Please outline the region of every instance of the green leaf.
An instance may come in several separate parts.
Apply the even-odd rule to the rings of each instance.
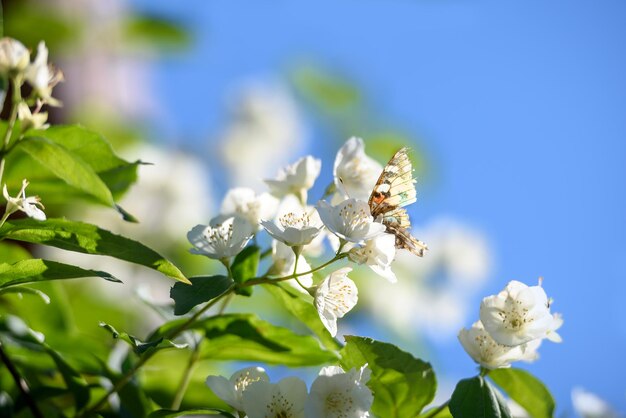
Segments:
[[[438,410],[438,407],[431,408],[422,413],[419,417],[420,418],[453,418],[447,406],[445,406],[442,410],[435,415],[432,415],[437,408]]]
[[[32,330],[20,317],[5,314],[5,315],[0,316],[0,333],[4,333],[10,335],[13,340],[22,343],[30,345],[40,346],[43,342],[45,338],[44,335],[39,332]]]
[[[196,322],[187,329],[203,331],[206,342],[201,348],[201,358],[215,360],[257,361],[288,366],[309,366],[323,364],[336,361],[338,357],[336,353],[323,349],[317,340],[311,336],[298,334],[287,328],[276,326],[251,314],[225,314],[218,316],[210,317]],[[186,321],[184,318],[176,321],[171,321],[158,328],[149,339],[156,339],[168,334]]]
[[[399,349],[392,344],[381,342],[368,338],[352,336],[346,336],[346,344],[341,353],[341,364],[344,369],[359,368],[367,363],[372,372],[368,385],[374,393],[373,413],[382,417],[410,417],[417,416],[434,398],[437,385],[435,375],[430,364],[414,357],[410,354]]]
[[[225,418],[235,418],[233,415],[227,412],[216,409],[202,409],[182,410],[178,411],[163,409],[152,412],[147,418],[172,418],[201,415],[216,415],[221,416]]]
[[[505,401],[495,388],[493,388],[481,375],[476,377],[462,380],[458,383],[452,395],[449,405],[449,410],[454,418],[512,418]]]
[[[515,368],[499,368],[491,371],[488,376],[516,402],[521,406],[534,418],[549,418],[553,417],[555,406],[555,402],[550,392],[541,381],[526,371]]]
[[[6,242],[0,242],[0,263],[15,263],[15,262],[31,258],[31,254],[24,248],[18,245]]]
[[[214,276],[198,276],[189,278],[191,285],[176,283],[171,289],[170,296],[175,302],[174,315],[182,315],[188,312],[197,305],[211,300],[227,291],[233,284],[233,280],[225,276],[218,275]]]
[[[80,410],[86,406],[89,401],[90,395],[89,387],[83,377],[66,362],[61,355],[46,345],[44,345],[45,350],[55,363],[64,380],[69,391],[71,392],[75,399],[76,405],[76,409]]]
[[[235,283],[244,283],[248,280],[256,276],[260,259],[261,252],[259,246],[249,246],[239,253],[234,259],[231,269]],[[250,296],[252,293],[252,287],[235,288],[236,293],[241,295]]]
[[[292,79],[297,89],[304,97],[308,99],[321,110],[328,112],[334,112],[352,110],[361,104],[362,99],[360,91],[346,79],[322,69],[311,66],[306,66],[298,69],[292,75]]]
[[[109,281],[121,283],[122,282],[110,274],[102,271],[88,270],[78,267],[48,260],[38,259],[28,259],[12,264],[4,263],[0,263],[0,288],[21,284],[53,280],[58,280],[91,277],[99,277]]]
[[[120,339],[129,344],[137,355],[141,355],[149,350],[153,351],[171,348],[175,348],[179,349],[187,347],[187,344],[177,344],[169,340],[162,338],[160,338],[146,342],[144,342],[137,338],[125,332],[119,332],[111,325],[101,322],[99,325],[111,333],[114,339]]]
[[[190,283],[180,270],[173,264],[155,251],[138,242],[122,236],[114,234],[91,224],[77,222],[61,219],[49,219],[45,221],[38,221],[30,219],[21,219],[5,223],[0,229],[0,238],[4,238],[51,246],[75,252],[99,255],[105,255],[151,268],[179,281],[186,283]]]
[[[23,294],[29,294],[34,295],[40,298],[46,304],[50,304],[50,297],[44,292],[38,289],[31,288],[20,286],[14,286],[12,287],[8,287],[0,288],[0,295],[8,294],[12,293],[16,294],[21,298]]]
[[[67,150],[90,166],[110,191],[114,198],[119,198],[137,179],[137,166],[140,162],[130,163],[118,157],[113,151],[109,142],[99,134],[77,125],[60,125],[41,131],[29,131],[27,135],[43,138],[52,142]],[[34,195],[39,195],[46,205],[65,204],[70,200],[89,198],[96,202],[102,202],[88,193],[72,186],[61,180],[48,168],[24,152],[17,147],[8,157],[5,180],[11,190],[19,187],[23,178],[28,178],[31,182],[29,192]],[[123,209],[116,207],[126,220],[133,221],[133,217],[128,215]],[[107,200],[104,205],[111,206]],[[0,124],[0,128],[4,128],[4,124]]]
[[[188,45],[190,39],[188,34],[183,27],[175,23],[160,17],[144,15],[145,16],[136,16],[128,19],[122,23],[122,29],[124,38],[131,42],[140,43],[145,50],[145,45],[149,46],[163,48],[174,48],[179,49]]]
[[[92,167],[88,164],[79,156],[75,154],[63,146],[43,137],[28,136],[18,143],[18,148],[24,151],[41,164],[47,168],[55,175],[71,186],[76,188],[94,197],[100,202],[108,206],[115,207],[115,203],[112,195],[106,184],[101,180]]]
[[[276,284],[263,285],[263,288],[269,292],[286,310],[292,314],[294,318],[301,322],[305,325],[318,336],[325,347],[331,350],[339,350],[342,346],[337,340],[332,337],[321,321],[318,313],[313,304],[312,298],[308,295],[304,295],[284,285]]]

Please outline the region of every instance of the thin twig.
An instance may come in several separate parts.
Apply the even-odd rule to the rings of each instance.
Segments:
[[[319,266],[308,271],[296,274],[289,274],[291,275],[275,278],[258,277],[251,279],[239,285],[241,287],[245,287],[252,286],[260,284],[265,284],[279,282],[288,280],[305,275],[311,274],[318,271],[339,260],[348,257],[346,253],[338,255],[337,256],[325,263]]]
[[[36,418],[44,418],[44,416],[38,407],[35,401],[30,394],[30,390],[27,383],[21,376],[19,372],[8,356],[3,349],[2,342],[0,342],[0,358],[7,368],[15,381],[16,385],[22,394],[32,413]]]
[[[177,390],[173,401],[171,407],[172,410],[177,410],[180,408],[183,399],[192,377],[193,371],[200,357],[200,347],[202,340],[195,345],[187,365],[180,384]]]

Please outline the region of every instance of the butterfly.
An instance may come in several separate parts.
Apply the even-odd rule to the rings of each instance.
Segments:
[[[401,249],[406,249],[418,256],[423,256],[427,245],[413,237],[410,233],[410,222],[408,214],[404,207],[416,201],[416,190],[414,185],[416,181],[413,177],[412,165],[407,153],[409,148],[404,147],[395,153],[384,168],[376,183],[368,201],[370,211],[374,219],[381,219],[387,231],[395,236],[395,247]]]

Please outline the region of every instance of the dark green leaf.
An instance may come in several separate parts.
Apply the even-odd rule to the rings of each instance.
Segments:
[[[289,366],[302,366],[317,365],[337,361],[337,355],[333,352],[324,350],[314,337],[297,334],[287,328],[276,326],[259,318],[252,314],[227,314],[211,317],[198,321],[188,328],[204,332],[204,337],[207,341],[202,345],[201,354],[202,358],[214,360],[227,360],[256,361]],[[155,331],[150,338],[151,340],[167,335],[173,330],[177,328],[186,321],[182,319],[168,322]]]
[[[18,148],[24,151],[37,161],[48,169],[55,175],[71,186],[91,195],[104,205],[114,207],[115,203],[112,195],[106,184],[101,180],[92,167],[79,156],[66,148],[46,138],[41,137],[29,136],[18,143]]]
[[[201,415],[215,415],[220,416],[226,418],[235,418],[233,415],[227,412],[215,409],[198,409],[177,411],[171,410],[161,409],[163,410],[158,410],[151,413],[147,418],[172,418],[192,416]]]
[[[454,418],[512,418],[505,401],[495,388],[493,388],[481,375],[476,377],[462,380],[458,383],[452,395],[449,405],[449,410]]]
[[[555,406],[555,402],[549,391],[541,381],[526,371],[514,368],[499,368],[491,371],[488,376],[512,398],[516,402],[521,406],[534,418],[549,418],[553,417]]]
[[[159,338],[145,342],[125,332],[119,332],[111,325],[104,323],[99,323],[100,326],[110,332],[115,339],[120,339],[129,344],[137,355],[141,355],[149,350],[160,350],[170,348],[178,348],[178,349],[187,347],[187,344],[176,344],[169,340],[163,338]]]
[[[260,259],[261,252],[259,246],[251,246],[247,247],[235,257],[231,269],[235,283],[244,283],[248,280],[256,276]],[[252,287],[236,288],[236,293],[241,295],[250,296],[252,293]]]
[[[185,283],[190,282],[177,267],[153,250],[138,242],[102,229],[90,224],[59,219],[49,219],[45,221],[37,221],[30,219],[22,219],[5,223],[0,229],[0,237],[39,244],[47,245],[71,251],[83,253],[109,256],[154,269],[168,276]]]
[[[170,292],[170,296],[175,302],[174,315],[182,315],[188,312],[194,307],[202,303],[207,302],[229,290],[233,284],[233,280],[225,276],[218,275],[214,276],[198,276],[189,278],[192,285],[177,283],[173,286]]]
[[[381,417],[413,417],[418,415],[424,407],[433,400],[437,386],[435,375],[430,364],[422,361],[388,343],[379,342],[369,338],[350,336],[346,336],[346,344],[341,353],[342,357],[341,364],[344,369],[359,368],[367,363],[372,371],[372,375],[368,385],[374,393],[374,403],[372,407],[372,412]]]
[[[40,259],[28,259],[12,264],[4,263],[0,263],[0,288],[21,284],[53,280],[58,280],[89,277],[99,277],[109,281],[122,283],[110,274],[102,271],[88,270],[74,266],[52,261]]]
[[[294,318],[301,322],[314,332],[318,336],[325,347],[331,350],[337,350],[341,348],[341,344],[337,340],[332,337],[319,318],[319,314],[313,305],[312,297],[304,295],[284,285],[277,284],[275,285],[264,285],[263,288],[267,290],[286,310],[292,314]]]

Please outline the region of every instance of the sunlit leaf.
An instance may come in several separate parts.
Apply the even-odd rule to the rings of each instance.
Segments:
[[[109,281],[121,283],[120,281],[110,274],[102,271],[88,270],[71,265],[48,260],[38,259],[29,259],[16,262],[15,264],[0,263],[0,288],[21,284],[53,280],[59,280],[89,277],[99,277]]]
[[[79,156],[61,145],[42,137],[28,136],[18,143],[18,148],[28,154],[34,159],[48,169],[56,176],[63,180],[69,185],[96,198],[101,203],[108,206],[114,207],[115,203],[112,195],[106,184],[100,178],[91,166],[87,163]]]
[[[318,336],[325,347],[331,350],[337,350],[341,348],[341,344],[335,339],[330,334],[321,321],[317,311],[313,305],[312,297],[304,295],[284,285],[276,285],[264,285],[263,288],[267,290],[277,301],[282,306],[296,319],[305,325]]]
[[[381,417],[409,417],[417,416],[425,406],[429,404],[434,398],[437,385],[435,375],[430,364],[414,357],[410,354],[399,349],[392,344],[381,342],[368,338],[352,336],[346,336],[346,345],[341,352],[342,357],[341,362],[344,369],[359,368],[367,363],[372,372],[368,385],[374,393],[374,403],[372,407],[372,412]]]
[[[488,376],[512,398],[516,402],[521,406],[534,418],[549,418],[553,417],[555,406],[555,402],[549,391],[542,382],[527,371],[515,368],[499,368],[491,371]]]
[[[90,224],[59,219],[49,219],[45,221],[38,221],[30,219],[21,219],[5,223],[0,229],[0,238],[5,238],[56,247],[61,249],[83,253],[109,256],[151,268],[182,282],[189,283],[188,280],[176,266],[155,251],[136,241],[110,232]]]
[[[12,243],[4,242],[0,242],[0,263],[15,263],[15,262],[31,258],[31,254],[24,248],[16,244]]]
[[[224,360],[258,361],[289,366],[306,366],[323,364],[336,361],[338,357],[336,353],[324,349],[316,339],[311,336],[298,334],[287,328],[277,326],[263,320],[252,314],[223,314],[225,315],[211,317],[198,321],[186,328],[203,332],[206,343],[201,346],[201,357],[205,359]],[[151,335],[150,340],[167,335],[182,325],[186,321],[182,319],[164,324]]]

